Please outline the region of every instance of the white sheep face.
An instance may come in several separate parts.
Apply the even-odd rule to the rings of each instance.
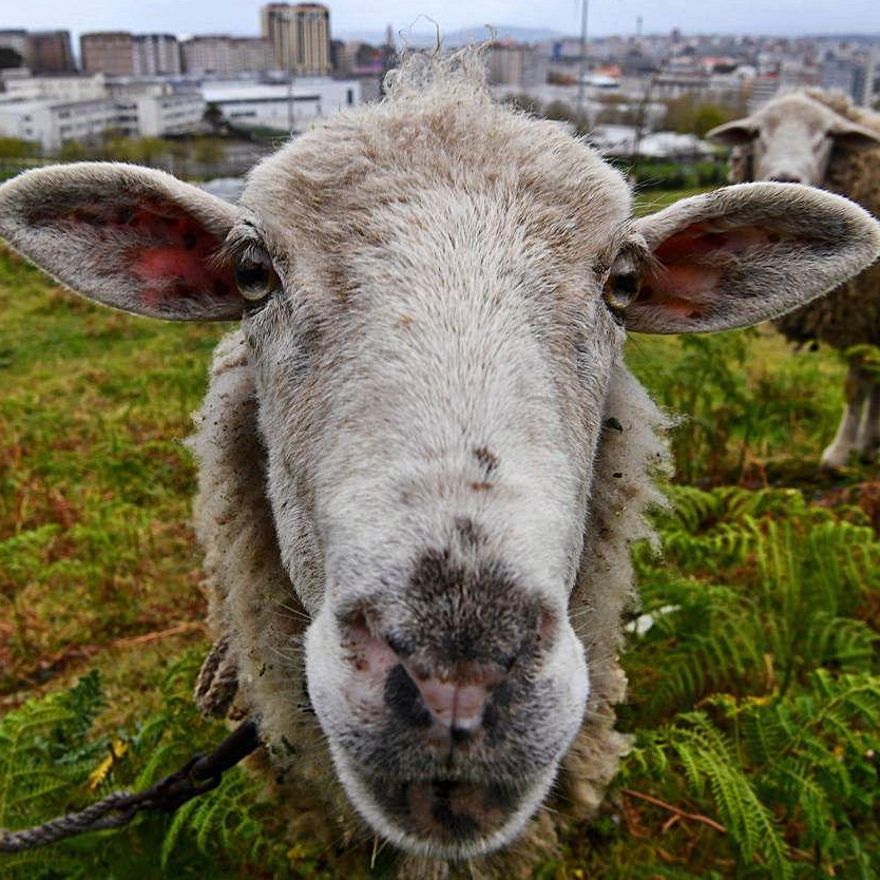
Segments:
[[[570,248],[571,231],[556,245],[544,214],[552,209],[511,188],[426,179],[399,201],[372,207],[365,234],[334,256],[335,270],[344,276],[342,296],[325,285],[325,264],[292,255],[326,252],[314,223],[297,227],[285,253],[261,233],[276,265],[287,265],[280,295],[245,319],[243,327],[257,370],[261,428],[269,458],[268,483],[283,559],[314,622],[307,636],[308,693],[330,742],[339,775],[364,817],[400,846],[437,854],[470,855],[511,838],[545,796],[559,761],[579,728],[589,687],[584,650],[565,614],[579,559],[605,391],[625,333],[602,297],[603,268],[596,266],[628,215],[629,195],[620,178],[590,153],[568,141],[593,192],[578,209],[611,220]],[[296,215],[297,195],[277,192],[278,165],[299,167],[294,146],[256,171],[243,198],[246,213],[276,201]],[[576,217],[559,211],[556,222],[571,226]]]
[[[687,200],[646,219],[633,222],[623,179],[588,148],[554,127],[498,108],[473,83],[455,80],[397,94],[392,101],[336,118],[293,143],[253,171],[238,209],[160,173],[121,165],[86,164],[34,171],[0,187],[0,235],[77,291],[128,311],[174,319],[241,319],[257,389],[260,432],[268,461],[266,482],[282,564],[311,619],[306,638],[307,686],[341,781],[353,805],[378,833],[410,852],[458,858],[489,852],[513,839],[547,794],[561,760],[583,720],[591,658],[575,635],[567,611],[590,514],[595,459],[602,440],[605,397],[628,329],[661,332],[719,330],[767,319],[822,293],[875,258],[880,248],[876,222],[842,198],[792,185],[747,185]],[[282,706],[292,702],[282,676],[277,690],[247,693],[268,741],[286,736]],[[258,640],[244,649],[258,659],[267,647]]]
[[[749,179],[800,183],[817,186],[823,183],[834,148],[853,149],[876,146],[880,141],[876,134],[850,121],[804,93],[784,93],[773,99],[749,117],[720,126],[709,132],[707,137],[721,143],[747,150],[751,164]]]
[[[278,188],[288,169],[314,168],[311,142],[298,142],[256,170],[242,199],[246,227],[232,234],[245,248],[254,228],[282,275],[279,292],[242,325],[256,366],[262,431],[269,457],[269,488],[283,559],[311,617],[306,656],[309,695],[329,740],[340,777],[364,817],[400,846],[435,854],[471,854],[511,838],[546,794],[559,761],[580,726],[589,686],[584,651],[565,613],[581,550],[604,394],[625,333],[603,297],[609,257],[629,212],[629,193],[618,175],[573,141],[558,135],[552,142],[591,190],[588,200],[566,206],[567,182],[548,162],[534,162],[538,193],[517,187],[514,174],[489,184],[481,166],[450,180],[443,160],[434,171],[402,184],[388,169],[376,169],[356,238],[337,248],[329,239],[342,217],[322,185],[317,225],[301,200],[316,198],[313,188]],[[291,216],[280,241],[259,224],[268,207]],[[326,280],[328,250],[337,278],[331,287]],[[597,230],[582,221],[601,216]]]

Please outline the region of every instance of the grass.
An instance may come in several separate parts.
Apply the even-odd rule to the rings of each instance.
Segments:
[[[0,263],[0,371],[3,387],[0,403],[0,619],[0,691],[14,702],[16,692],[39,686],[90,657],[99,663],[102,652],[124,652],[133,637],[178,627],[177,641],[192,639],[197,631],[179,626],[202,619],[203,599],[198,589],[199,565],[188,522],[193,482],[192,462],[181,444],[204,389],[206,364],[220,330],[187,325],[164,325],[97,308],[50,285],[39,272],[5,252]]]
[[[744,850],[731,830],[721,834],[712,825],[735,825],[708,783],[700,790],[677,764],[687,712],[703,712],[724,736],[735,736],[733,717],[751,719],[771,699],[786,707],[781,684],[803,703],[816,673],[877,675],[872,657],[851,662],[832,644],[820,658],[805,658],[766,622],[810,617],[812,605],[753,605],[770,575],[759,560],[785,556],[780,545],[749,544],[745,535],[769,536],[779,521],[791,532],[788,570],[800,573],[779,581],[779,596],[795,582],[804,596],[817,571],[831,565],[862,572],[827,614],[862,647],[880,623],[875,549],[880,503],[876,470],[855,468],[833,485],[817,477],[815,463],[840,414],[843,366],[827,351],[793,353],[770,328],[701,339],[632,337],[628,363],[659,399],[672,410],[692,413],[675,434],[680,483],[701,487],[677,497],[677,516],[660,524],[671,548],[664,563],[640,554],[638,560],[646,608],[679,608],[644,639],[633,638],[627,658],[633,697],[620,722],[637,736],[637,748],[596,824],[574,830],[565,842],[565,858],[542,867],[541,878],[759,876],[772,873],[768,853]],[[11,717],[26,699],[61,693],[89,671],[99,672],[103,699],[89,737],[123,737],[131,749],[106,781],[110,789],[143,776],[151,742],[164,742],[166,764],[219,736],[219,727],[201,722],[188,704],[191,678],[207,648],[199,560],[189,523],[195,469],[181,442],[204,390],[208,360],[222,328],[146,321],[96,307],[62,291],[16,257],[0,249],[0,713]],[[162,868],[154,851],[168,839],[169,819],[150,819],[131,830],[65,851],[88,876],[335,876],[331,858],[311,850],[308,842],[266,845],[256,814],[272,828],[272,817],[254,806],[256,791],[236,776],[221,834],[195,815],[173,827],[177,842]],[[798,876],[859,876],[860,855],[809,842],[802,815],[774,795],[768,768],[739,745],[730,760],[759,795]],[[827,824],[855,830],[845,845],[876,853],[877,823],[857,805],[838,804],[830,788]],[[703,657],[700,636],[710,618],[743,636],[729,656]],[[820,523],[828,522],[840,544],[822,545],[811,558],[801,552]],[[650,193],[638,203],[639,212],[659,209],[685,193]],[[852,764],[850,799],[876,785]],[[82,752],[95,764],[92,739]]]

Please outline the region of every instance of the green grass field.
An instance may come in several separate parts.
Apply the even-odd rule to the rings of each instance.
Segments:
[[[876,646],[880,617],[880,485],[876,468],[856,467],[834,483],[816,473],[818,453],[834,432],[841,402],[843,365],[831,351],[794,353],[770,328],[703,338],[631,338],[628,362],[665,407],[690,415],[673,436],[679,475],[671,490],[674,508],[657,519],[667,547],[662,560],[635,549],[645,611],[659,611],[649,632],[633,634],[627,655],[631,700],[621,711],[621,728],[634,733],[634,747],[596,822],[569,830],[563,859],[541,867],[540,878],[771,877],[872,877],[880,856],[877,815],[880,694]],[[205,604],[189,517],[195,470],[182,442],[204,389],[209,355],[223,329],[151,322],[95,307],[57,288],[9,252],[0,250],[0,774],[0,827],[23,827],[127,785],[143,786],[222,734],[222,727],[199,720],[188,694],[208,642],[202,626]],[[0,877],[340,877],[344,846],[330,852],[309,841],[285,842],[250,778],[236,770],[219,790],[192,804],[176,820],[149,816],[120,832],[103,832],[31,857],[0,857]],[[642,203],[656,209],[673,200],[668,193],[652,193]],[[373,874],[383,877],[391,858],[386,851]]]

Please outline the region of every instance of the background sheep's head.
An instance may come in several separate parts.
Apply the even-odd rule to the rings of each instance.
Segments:
[[[750,166],[745,179],[802,183],[815,186],[823,184],[833,150],[855,150],[880,146],[880,135],[835,112],[830,106],[802,92],[783,93],[771,100],[752,115],[717,127],[708,132],[707,137],[716,142],[743,151]]]
[[[645,220],[633,221],[624,180],[591,150],[553,126],[499,108],[464,77],[415,89],[399,85],[391,101],[336,118],[291,144],[255,169],[236,208],[161,173],[120,165],[85,164],[30,172],[0,188],[0,234],[60,280],[96,300],[137,313],[176,320],[241,320],[258,401],[259,431],[266,456],[265,484],[283,565],[311,621],[305,642],[308,689],[344,788],[356,808],[378,832],[409,851],[457,858],[489,851],[512,840],[544,798],[584,716],[592,660],[575,634],[567,607],[580,562],[609,385],[628,329],[661,332],[715,330],[765,320],[821,293],[875,258],[880,237],[869,215],[842,199],[791,185],[748,185],[685,201]],[[250,699],[268,738],[282,739],[289,692]]]

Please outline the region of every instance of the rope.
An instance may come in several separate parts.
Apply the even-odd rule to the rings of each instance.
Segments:
[[[31,828],[14,831],[0,829],[0,853],[16,853],[50,844],[63,839],[84,833],[127,825],[141,810],[156,810],[172,812],[188,801],[218,786],[224,773],[261,745],[256,722],[245,721],[211,753],[195,755],[181,768],[145,791],[137,793],[122,791],[116,792],[84,809]]]

